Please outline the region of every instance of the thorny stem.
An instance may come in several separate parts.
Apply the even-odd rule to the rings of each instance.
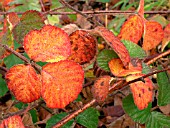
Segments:
[[[170,55],[170,49],[162,53],[150,60],[145,63],[149,65],[151,64],[157,60],[158,59],[168,55],[169,53]]]
[[[105,14],[110,15],[128,15],[136,13],[135,11],[128,11],[112,10],[107,10],[109,11],[104,10],[96,11],[98,10],[94,11],[78,11],[82,13],[80,14],[93,15],[107,15]],[[43,14],[59,15],[68,15],[79,14],[81,13],[75,12],[54,12],[59,9],[58,8],[50,11],[43,12],[39,12]],[[170,10],[166,11],[145,11],[144,14],[170,14]],[[0,15],[6,15],[10,13],[11,12],[0,12]],[[25,12],[16,12],[16,14],[20,15],[24,13]],[[61,8],[63,8],[62,6]]]
[[[62,126],[70,120],[72,119],[79,114],[94,104],[96,101],[94,98],[93,100],[92,100],[88,103],[83,106],[83,107],[78,110],[67,116],[61,120],[54,126],[52,127],[54,128],[58,128]]]
[[[21,54],[10,48],[8,46],[1,43],[0,42],[0,46],[1,46],[7,50],[8,51],[12,53],[21,59],[25,62],[32,65],[34,67],[40,72],[41,72],[41,66],[37,65],[36,63],[31,61]]]

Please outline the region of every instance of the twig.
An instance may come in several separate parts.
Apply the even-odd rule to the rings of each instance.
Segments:
[[[61,120],[54,126],[52,127],[54,128],[58,128],[62,126],[70,120],[74,118],[76,116],[81,113],[88,108],[93,105],[96,101],[94,98],[93,100],[88,103],[78,110],[67,116]]]
[[[42,11],[45,12],[45,8],[42,0],[39,0],[40,4],[42,8]]]
[[[36,63],[32,62],[24,56],[23,55],[8,47],[8,46],[1,43],[0,42],[0,46],[1,46],[7,50],[15,55],[21,59],[25,62],[32,65],[34,67],[40,72],[41,72],[41,66],[37,65]]]
[[[169,53],[170,55],[170,49],[168,50],[167,51],[162,53],[150,60],[145,63],[148,65],[149,65],[154,62],[158,59],[168,55]]]
[[[16,112],[7,114],[2,117],[0,117],[0,121],[1,120],[5,119],[11,116],[17,115],[21,115],[25,113],[26,109],[28,112],[30,110],[37,107],[45,101],[40,100],[42,101],[36,102],[29,107],[29,110],[28,109],[27,107]]]
[[[99,10],[101,11],[78,11],[82,13],[80,14],[93,15],[107,15],[105,14],[110,15],[128,15],[137,13],[134,11],[128,11],[112,10],[107,10],[109,11],[103,10]],[[80,13],[74,12],[57,12],[51,11],[48,11],[44,12],[39,12],[43,14],[59,15],[69,15],[78,14]],[[166,10],[168,11],[145,11],[144,14],[170,14],[170,10]],[[6,15],[10,13],[11,12],[0,12],[0,15]],[[24,13],[25,12],[16,12],[16,14],[20,15]]]
[[[101,23],[96,20],[97,19],[92,20],[92,17],[89,17],[89,16],[74,8],[66,2],[63,0],[59,0],[59,2],[63,4],[65,6],[72,10],[85,17],[85,19],[86,17],[88,21],[96,25],[104,26],[101,24]]]

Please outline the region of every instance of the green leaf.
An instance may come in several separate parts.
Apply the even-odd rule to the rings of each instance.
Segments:
[[[38,29],[38,30],[44,26],[44,20],[42,16],[39,12],[31,10],[26,12],[22,15],[20,22],[14,27],[13,31],[14,37],[17,42],[21,44],[23,43],[23,40],[26,34],[31,30],[33,30]]]
[[[97,128],[98,124],[98,118],[100,114],[99,113],[95,108],[90,108],[86,109],[83,113],[79,114],[76,118],[76,122],[88,128]]]
[[[12,0],[14,1],[10,2],[10,6],[15,5],[15,4],[19,6],[15,6],[15,7],[10,9],[9,11],[12,12],[24,12],[30,10],[34,10],[41,11],[41,7],[38,0]]]
[[[103,50],[98,54],[97,59],[97,63],[99,67],[106,71],[110,71],[108,64],[109,61],[114,58],[118,58],[117,54],[112,50],[109,50],[105,49]]]
[[[55,115],[50,118],[47,122],[46,124],[46,128],[50,128],[58,122],[63,118],[68,115],[66,114],[68,113],[62,113]],[[70,120],[69,122],[62,126],[62,128],[70,128],[72,125],[74,121],[75,120]]]
[[[164,127],[169,128],[170,126],[170,117],[168,117],[159,112],[153,111],[153,113],[152,111],[148,121],[146,123],[146,128],[166,128]]]
[[[13,38],[11,33],[9,29],[8,28],[7,32],[4,33],[0,39],[0,41],[1,43],[6,45],[10,47],[14,46],[13,45]],[[2,47],[0,47],[0,56],[2,56],[5,52],[6,50]]]
[[[151,113],[150,114],[151,104],[149,104],[147,108],[143,110],[139,110],[134,103],[133,97],[131,93],[130,95],[129,95],[125,98],[123,100],[123,108],[124,110],[133,120],[142,124],[146,123]]]
[[[14,50],[18,49],[21,45],[22,44],[17,43],[14,39]]]
[[[105,3],[110,2],[110,0],[96,0],[96,2],[100,2]]]
[[[23,64],[24,62],[19,58],[13,54],[10,55],[5,58],[4,57],[4,62],[6,66],[8,69],[17,64]]]
[[[149,66],[147,64],[143,63],[142,64],[142,72],[143,74],[147,74],[151,72],[151,70]]]
[[[33,109],[28,112],[31,114],[33,123],[36,123],[38,120],[37,111],[34,109]]]
[[[170,78],[168,76],[166,72],[160,72],[162,73],[158,73],[157,76],[158,90],[158,104],[159,106],[163,106],[169,104],[170,102],[170,92],[169,94],[170,90]],[[160,66],[157,68],[161,70],[162,69]]]
[[[4,96],[7,92],[8,90],[5,80],[3,79],[1,73],[0,75],[0,97]]]
[[[121,40],[121,41],[125,46],[129,52],[130,56],[130,57],[135,58],[142,58],[146,57],[146,54],[144,50],[138,45],[130,41],[126,40]]]

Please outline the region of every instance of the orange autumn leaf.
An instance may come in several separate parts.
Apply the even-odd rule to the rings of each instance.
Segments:
[[[14,66],[8,70],[5,77],[7,81],[7,83],[9,90],[13,93],[17,100],[18,100],[25,103],[29,103],[34,101],[40,98],[41,83],[40,78],[37,74],[33,67],[31,65],[27,65],[19,64]]]
[[[20,19],[17,14],[18,13],[12,12],[8,14],[7,17],[8,22],[10,25],[11,30],[19,23]]]
[[[109,83],[111,79],[111,77],[109,76],[103,76],[99,78],[95,81],[93,88],[92,86],[92,91],[93,95],[97,102],[101,103],[104,102],[104,101],[108,95],[109,91]]]
[[[93,60],[94,60],[97,50],[97,47],[95,38],[93,37],[87,32],[83,30],[77,30],[71,34],[70,34],[69,38],[70,36],[71,48],[71,57],[70,55],[69,59],[74,61],[82,65],[89,63]]]
[[[16,115],[14,116],[12,116],[2,121],[0,125],[0,128],[25,128],[23,122],[22,124],[22,120],[20,116]]]
[[[25,36],[24,41],[24,48],[29,57],[35,61],[50,62],[56,62],[58,61],[67,59],[68,57],[71,53],[71,46],[69,37],[67,33],[66,33],[61,29],[57,27],[49,25],[45,25],[41,30],[33,30],[31,31]]]
[[[166,46],[167,46],[170,41],[170,24],[169,24],[165,27],[164,32],[164,39],[163,37],[161,50],[162,52]]]
[[[51,63],[49,63],[44,66],[43,66],[41,74],[42,74],[42,96],[45,101],[47,106],[50,108],[63,108],[71,102],[76,99],[78,95],[81,91],[82,90],[82,86],[84,79],[84,72],[81,66],[75,62],[74,62],[70,60],[62,60],[62,61]]]
[[[123,39],[131,41],[137,44],[140,39],[141,39],[143,32],[144,28],[144,24],[143,20],[140,16],[136,15],[131,15],[133,16],[130,16],[126,22],[125,21],[122,27],[118,36],[119,39]]]
[[[109,68],[110,68],[112,74],[119,77],[126,76],[132,74],[141,73],[142,69],[142,66],[139,64],[136,65],[136,67],[132,65],[132,64],[130,61],[128,69],[125,69],[121,60],[119,59],[114,58],[114,59],[111,60],[108,64],[109,64]]]
[[[164,34],[161,24],[157,23],[159,22],[151,21],[146,21],[145,23],[144,38],[143,44],[142,47],[144,50],[150,50],[156,47],[162,40],[164,36]]]
[[[130,88],[132,92],[134,100],[135,103],[139,110],[143,110],[143,109],[147,108],[148,104],[152,101],[153,91],[152,80],[151,82],[150,78],[146,77],[148,78],[144,78],[144,82],[142,81],[138,81],[130,84]],[[144,75],[142,74],[133,74],[135,75],[128,76],[126,79],[127,83],[129,81],[131,81],[140,77]]]
[[[139,6],[137,10],[139,16],[140,15],[142,17],[144,17],[144,0],[140,0]]]
[[[95,30],[98,34],[102,36],[108,44],[109,45],[112,47],[115,52],[116,52],[123,63],[124,66],[127,67],[130,61],[130,56],[128,51],[122,42],[110,31],[104,27],[99,26],[95,28]]]

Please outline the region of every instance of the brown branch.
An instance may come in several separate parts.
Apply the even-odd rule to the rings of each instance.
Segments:
[[[101,11],[78,11],[82,13],[80,14],[92,15],[127,15],[134,14],[137,12],[133,11],[128,11],[112,10],[107,10],[109,11],[103,10],[99,10]],[[51,10],[52,11],[40,12],[40,13],[44,14],[59,15],[68,15],[79,14],[78,12],[54,12],[54,9],[53,11]],[[146,11],[143,13],[148,14],[170,14],[170,10],[166,10],[168,11]],[[11,12],[0,12],[0,15],[6,15],[10,13]],[[15,12],[19,15],[20,15],[24,13],[25,12]],[[62,6],[61,8],[63,8]]]
[[[148,65],[149,65],[153,63],[157,60],[161,58],[170,54],[170,49],[162,53],[150,60],[145,63]]]
[[[45,12],[45,8],[42,0],[39,0],[41,7],[43,12]]]
[[[41,72],[41,66],[37,65],[35,62],[31,62],[31,61],[21,54],[10,48],[8,46],[1,43],[0,42],[0,46],[1,46],[8,51],[12,53],[18,57],[25,62],[29,64],[30,64],[37,69],[37,71]]]
[[[58,128],[62,126],[68,122],[68,121],[72,119],[76,116],[81,113],[88,108],[93,105],[96,101],[94,98],[93,100],[83,106],[83,107],[69,115],[65,117],[61,120],[54,126],[52,127],[54,128]]]
[[[2,120],[15,115],[21,115],[25,113],[25,111],[28,111],[34,109],[32,108],[36,108],[43,103],[45,102],[41,100],[42,101],[37,102],[33,102],[35,103],[33,104],[29,107],[29,110],[27,107],[18,111],[13,113],[9,113],[3,116],[3,118],[1,115],[0,120]]]

